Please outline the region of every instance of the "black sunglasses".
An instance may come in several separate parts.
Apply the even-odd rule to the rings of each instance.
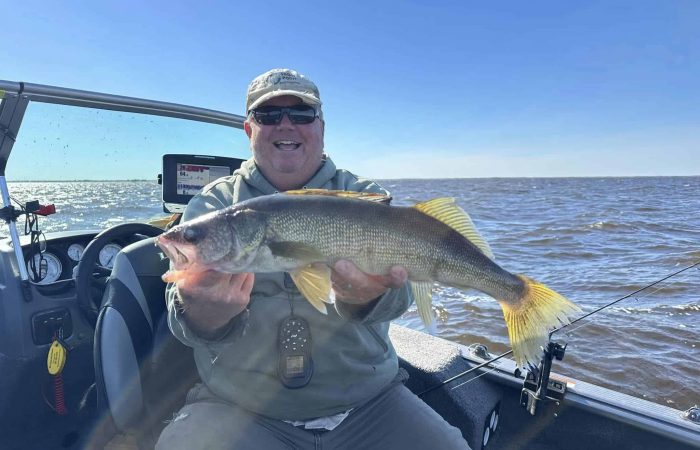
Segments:
[[[292,124],[311,124],[318,116],[317,112],[312,106],[306,105],[298,105],[287,107],[274,106],[270,105],[268,106],[262,106],[251,111],[252,116],[258,124],[265,125],[276,125],[280,123],[285,113]]]

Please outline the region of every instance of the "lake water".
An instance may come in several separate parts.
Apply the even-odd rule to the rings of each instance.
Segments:
[[[700,177],[643,177],[639,178],[561,178],[402,180],[380,180],[381,184],[392,192],[395,204],[405,205],[441,196],[455,197],[460,205],[467,210],[495,253],[497,262],[507,270],[536,278],[564,295],[589,312],[676,271],[700,261]],[[554,366],[554,371],[684,410],[700,401],[700,270],[696,267],[600,312],[555,335],[555,339],[568,343],[565,359]],[[99,229],[127,221],[141,221],[161,215],[160,188],[155,182],[126,181],[122,182],[44,182],[10,183],[10,193],[21,202],[35,199],[56,204],[58,214],[39,220],[44,232],[77,229]],[[507,333],[498,304],[484,294],[439,287],[433,295],[439,319],[438,336],[465,344],[484,343],[494,355],[507,350]],[[423,329],[414,308],[397,321],[410,328]],[[7,235],[6,226],[0,234]]]

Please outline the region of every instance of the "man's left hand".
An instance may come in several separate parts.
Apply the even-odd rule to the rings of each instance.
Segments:
[[[399,288],[404,285],[408,278],[407,270],[401,266],[393,266],[387,275],[372,275],[361,271],[352,262],[345,260],[338,260],[332,268],[331,273],[331,279],[334,292],[335,291],[336,299],[348,304],[363,305],[367,304],[384,294],[389,288]]]

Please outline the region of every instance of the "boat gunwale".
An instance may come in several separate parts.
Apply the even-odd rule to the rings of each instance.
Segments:
[[[685,419],[681,410],[667,406],[570,377],[552,371],[551,378],[566,383],[567,388],[562,403],[636,427],[688,445],[700,447],[700,426]],[[477,370],[493,382],[512,387],[522,387],[525,377],[516,373],[517,366],[513,360],[502,359]],[[473,364],[481,364],[488,361],[473,354],[465,344],[456,344],[460,349],[463,358]]]

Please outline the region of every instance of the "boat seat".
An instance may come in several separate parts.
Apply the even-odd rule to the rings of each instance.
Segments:
[[[165,300],[165,285],[160,276],[167,271],[169,262],[155,244],[153,237],[128,245],[117,255],[112,272],[107,284],[97,322],[95,334],[94,354],[97,388],[98,408],[103,414],[103,421],[111,422],[114,431],[132,435],[142,448],[152,448],[166,422],[183,404],[187,392],[198,379],[191,348],[184,345],[173,336],[168,327]]]

